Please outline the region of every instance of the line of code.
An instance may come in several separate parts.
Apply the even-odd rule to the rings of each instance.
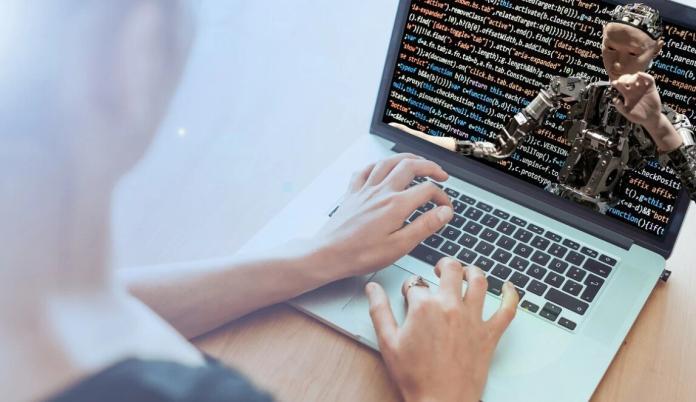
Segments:
[[[474,141],[492,141],[513,115],[522,110],[555,76],[582,77],[592,82],[608,80],[602,61],[601,48],[603,27],[615,5],[598,1],[568,0],[555,1],[527,0],[514,1],[508,0],[412,0],[410,7],[383,118],[384,123],[398,122],[433,136],[445,136]],[[623,195],[618,204],[605,214],[661,237],[669,224],[681,186],[680,180],[670,168],[664,168],[652,158],[642,170],[630,172],[620,191]],[[664,27],[665,46],[649,72],[655,79],[663,103],[694,121],[696,95],[696,32],[665,22]],[[521,144],[510,158],[498,163],[483,162],[542,188],[556,180],[568,154],[570,145],[562,126],[572,105],[564,104]]]

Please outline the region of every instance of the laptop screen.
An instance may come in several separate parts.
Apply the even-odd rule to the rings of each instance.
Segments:
[[[382,119],[384,123],[399,123],[432,136],[446,136],[464,140],[494,142],[498,132],[543,89],[547,88],[553,76],[586,78],[590,82],[607,81],[607,74],[603,66],[601,47],[603,27],[615,5],[606,2],[588,1],[561,2],[534,0],[513,1],[427,0],[411,0]],[[680,180],[670,168],[663,168],[652,154],[644,165],[623,175],[615,191],[618,196],[601,212],[609,219],[618,220],[661,238],[667,230],[682,186]],[[563,124],[571,112],[572,103],[564,103],[556,112],[549,114],[544,125],[534,130],[509,158],[498,162],[481,161],[492,167],[551,192],[571,149]],[[696,31],[668,22],[664,22],[664,50],[654,61],[649,73],[655,78],[663,103],[692,121],[696,121]]]

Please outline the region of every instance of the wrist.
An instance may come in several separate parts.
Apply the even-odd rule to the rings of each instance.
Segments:
[[[644,129],[648,131],[660,153],[665,153],[670,152],[678,148],[683,144],[683,140],[679,135],[674,127],[669,120],[664,114],[660,114],[658,118],[650,120],[650,123],[643,125]]]

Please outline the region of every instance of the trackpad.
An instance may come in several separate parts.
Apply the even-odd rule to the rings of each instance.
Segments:
[[[509,378],[541,371],[550,364],[557,361],[569,346],[570,338],[565,332],[524,311],[518,310],[517,316],[502,338],[499,344],[493,360],[493,377]],[[401,293],[401,285],[413,274],[396,266],[391,266],[375,274],[371,281],[379,283],[385,290],[390,300],[391,307],[397,322],[401,325],[405,319],[407,305]],[[358,335],[363,338],[373,347],[377,346],[376,336],[369,315],[369,302],[363,291],[354,296],[350,302],[344,308],[344,313],[350,315],[356,322],[359,331]],[[495,313],[500,303],[499,299],[487,294],[482,318],[487,319]],[[437,291],[437,284],[429,282],[433,291]]]

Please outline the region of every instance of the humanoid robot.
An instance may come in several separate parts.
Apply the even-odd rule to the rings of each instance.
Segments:
[[[520,143],[542,124],[549,113],[560,107],[562,101],[575,102],[564,124],[566,136],[571,146],[556,183],[549,184],[546,189],[560,196],[591,207],[602,213],[619,202],[622,181],[626,178],[627,171],[639,169],[651,158],[658,156],[663,167],[669,165],[677,172],[692,199],[696,200],[696,152],[694,128],[686,117],[663,105],[652,77],[643,71],[648,69],[664,44],[662,22],[658,11],[642,4],[632,4],[618,7],[611,13],[611,21],[605,25],[602,46],[602,56],[610,81],[591,83],[582,78],[553,77],[548,88],[541,90],[538,96],[510,120],[506,127],[499,132],[494,142],[476,142],[431,136],[394,124],[401,129],[464,155],[471,155],[493,161],[500,161],[512,155]]]

